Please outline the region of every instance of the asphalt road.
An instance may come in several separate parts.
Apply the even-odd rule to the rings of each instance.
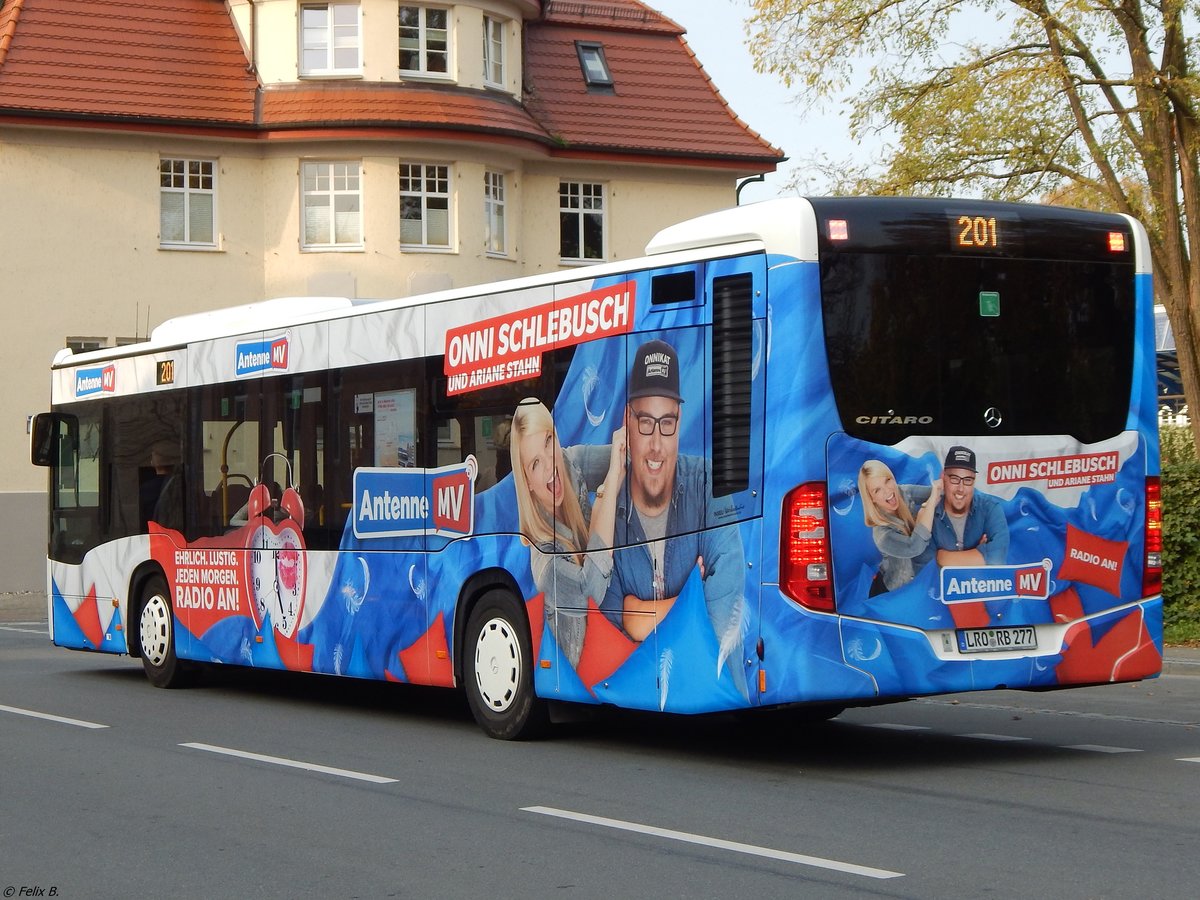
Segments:
[[[38,619],[0,625],[0,895],[80,898],[197,897],[913,897],[1194,898],[1196,849],[1200,846],[1200,678],[1169,675],[1152,682],[1045,694],[986,693],[849,711],[834,722],[803,728],[765,721],[614,714],[558,727],[550,740],[520,745],[489,740],[474,726],[462,697],[452,692],[240,670],[209,673],[196,688],[166,692],[148,686],[136,661],[52,648]]]

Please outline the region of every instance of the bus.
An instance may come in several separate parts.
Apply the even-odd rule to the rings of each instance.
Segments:
[[[529,736],[587,704],[687,714],[785,708],[802,718],[832,717],[848,707],[961,691],[1062,688],[1156,677],[1162,662],[1161,537],[1153,304],[1147,234],[1125,215],[966,199],[786,198],[718,212],[663,229],[638,259],[401,299],[285,298],[166,320],[141,344],[55,356],[51,408],[32,423],[31,458],[49,469],[48,615],[54,645],[139,657],[152,684],[172,688],[212,663],[461,688],[482,730],[502,740]]]

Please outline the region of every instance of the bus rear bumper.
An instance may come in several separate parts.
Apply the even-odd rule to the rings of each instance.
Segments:
[[[872,676],[881,698],[994,689],[1043,689],[1073,685],[1135,681],[1159,675],[1162,667],[1162,603],[1160,595],[1114,609],[1070,621],[1021,626],[927,631],[844,617],[841,629],[845,664]]]

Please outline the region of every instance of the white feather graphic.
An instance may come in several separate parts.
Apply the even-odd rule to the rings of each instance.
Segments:
[[[410,566],[408,575],[409,585],[416,598],[424,601],[426,588],[424,579],[416,579],[417,567],[415,564]]]
[[[716,676],[719,680],[727,661],[736,687],[745,699],[750,699],[741,657],[750,622],[744,597],[739,595],[729,607],[723,623],[713,622],[719,645],[716,670]]]
[[[674,655],[672,650],[668,648],[660,655],[658,676],[660,697],[660,711],[665,710],[669,688],[670,676],[673,665]]]
[[[593,395],[600,383],[599,374],[594,367],[589,366],[584,370],[582,379],[581,390],[584,409],[588,420],[592,426],[599,426],[605,418],[604,412],[597,413],[593,412],[589,405]]]

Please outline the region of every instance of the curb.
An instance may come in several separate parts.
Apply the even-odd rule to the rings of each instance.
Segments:
[[[1187,658],[1169,655],[1164,655],[1162,674],[1171,675],[1200,676],[1200,659]]]

